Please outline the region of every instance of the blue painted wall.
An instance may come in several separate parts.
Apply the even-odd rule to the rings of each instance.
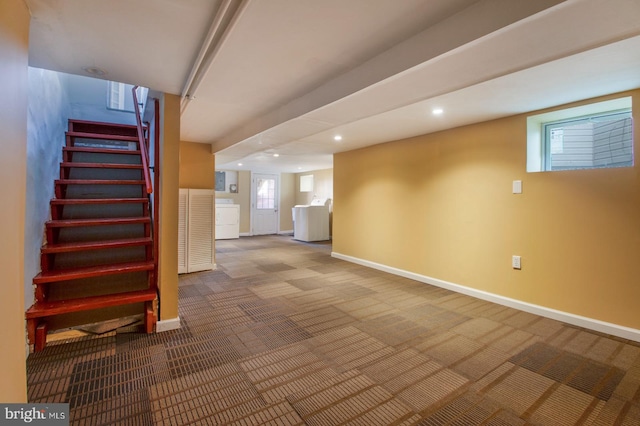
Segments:
[[[40,260],[39,253],[44,237],[44,222],[50,218],[49,200],[54,196],[53,180],[59,177],[59,166],[62,156],[62,147],[65,142],[65,132],[67,128],[67,121],[71,112],[71,107],[66,90],[58,73],[36,68],[29,68],[28,79],[29,83],[28,102],[27,137],[27,181],[26,194],[24,259],[25,263],[25,310],[33,303],[34,293],[31,280],[40,270]]]

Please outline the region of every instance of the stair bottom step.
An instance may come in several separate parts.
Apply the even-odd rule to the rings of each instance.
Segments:
[[[156,318],[154,305],[157,295],[155,288],[135,291],[73,299],[45,302],[37,302],[26,311],[28,339],[33,346],[35,352],[39,352],[46,347],[48,330],[61,328],[55,326],[56,319],[64,317],[64,314],[79,315],[83,312],[91,314],[93,321],[83,321],[86,324],[100,319],[95,315],[99,312],[104,312],[104,308],[118,308],[124,306],[132,306],[138,303],[144,303],[143,317],[144,321],[144,331],[151,334],[155,328]]]
[[[37,302],[26,311],[26,319],[32,319],[41,318],[68,313],[84,311],[144,302],[154,301],[157,296],[155,289],[140,290],[122,293],[94,296],[76,299],[56,301],[41,302]]]

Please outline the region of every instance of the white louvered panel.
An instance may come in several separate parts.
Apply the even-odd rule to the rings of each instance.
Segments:
[[[188,210],[188,189],[179,189],[179,211],[178,234],[178,273],[188,273],[187,254],[187,232]]]
[[[214,269],[214,236],[215,192],[212,190],[205,190],[189,189],[188,221],[188,272],[193,272]]]

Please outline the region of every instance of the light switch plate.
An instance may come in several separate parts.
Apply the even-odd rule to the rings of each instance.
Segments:
[[[513,194],[521,194],[522,192],[522,181],[520,180],[514,180],[512,186],[512,190]]]

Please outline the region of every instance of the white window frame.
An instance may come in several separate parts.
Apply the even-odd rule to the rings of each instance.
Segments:
[[[120,82],[110,81],[108,82],[107,99],[107,108],[111,110],[127,112],[134,112],[133,105],[133,101],[131,93],[132,85]],[[149,89],[145,87],[137,87],[136,92],[139,103],[144,103]]]
[[[118,110],[125,110],[125,84],[120,82],[109,81],[108,97],[107,101],[107,105],[109,109]]]
[[[546,161],[548,157],[547,147],[545,143],[545,124],[549,125],[556,122],[569,121],[573,119],[581,119],[592,116],[600,116],[618,112],[631,110],[632,97],[624,97],[611,100],[605,101],[569,108],[552,111],[527,117],[527,172],[533,172],[552,171],[546,169]]]
[[[299,179],[299,188],[300,192],[313,192],[314,180],[314,175],[301,175]]]

